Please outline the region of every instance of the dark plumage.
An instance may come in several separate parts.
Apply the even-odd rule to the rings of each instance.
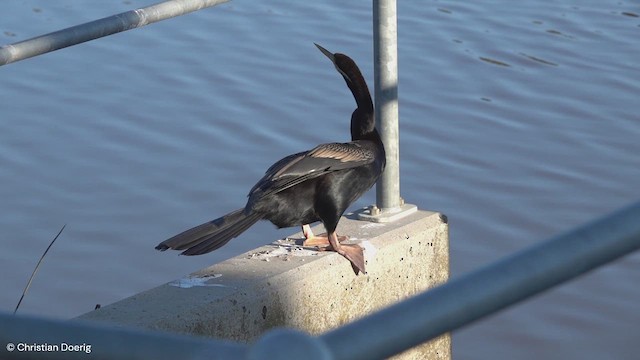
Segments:
[[[207,253],[217,249],[242,233],[259,220],[267,219],[280,228],[302,225],[308,243],[315,242],[321,237],[312,235],[308,223],[322,221],[327,232],[328,246],[351,261],[355,272],[365,271],[362,249],[357,245],[340,244],[335,231],[340,218],[346,209],[376,182],[385,167],[385,150],[375,126],[373,103],[366,83],[354,60],[343,54],[333,54],[316,44],[319,49],[333,62],[338,72],[343,76],[357,103],[357,108],[353,111],[351,121],[351,142],[322,144],[308,151],[290,155],[273,164],[250,191],[246,206],[217,219],[187,230],[161,243],[155,248],[162,251],[169,249],[182,250],[184,255],[197,255]]]

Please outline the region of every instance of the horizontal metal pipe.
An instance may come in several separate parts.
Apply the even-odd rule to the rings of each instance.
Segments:
[[[214,6],[229,1],[227,0],[170,0],[143,8],[122,13],[68,28],[12,44],[0,47],[0,66],[74,45],[128,30],[140,27],[162,20],[182,15],[208,7]]]
[[[63,321],[0,313],[0,358],[5,359],[37,358],[56,359],[118,359],[122,360],[163,359],[171,360],[178,359],[207,359],[230,360],[245,359],[248,353],[248,346],[230,342],[199,337],[132,329],[78,321]]]
[[[640,248],[640,202],[614,213],[497,262],[376,313],[322,335],[321,337],[332,351],[336,359],[383,359],[406,350],[500,310],[627,254]]]

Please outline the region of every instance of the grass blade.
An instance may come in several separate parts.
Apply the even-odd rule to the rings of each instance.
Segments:
[[[30,277],[26,286],[22,294],[14,311],[14,315],[16,313],[23,299],[30,287],[33,279],[37,272],[40,266],[43,259],[46,255],[49,250],[60,235],[66,226],[66,224],[62,226],[62,227],[58,233],[54,238],[46,249],[41,257],[38,262],[33,272]]]

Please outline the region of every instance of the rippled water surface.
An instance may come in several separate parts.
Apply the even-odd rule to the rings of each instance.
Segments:
[[[372,86],[372,22],[369,2],[234,2],[0,68],[0,232],[1,246],[0,309],[12,310],[37,259],[63,223],[68,227],[49,253],[20,312],[68,318],[157,285],[291,233],[263,222],[215,253],[200,257],[182,257],[156,253],[153,247],[168,236],[244,205],[246,192],[273,161],[321,142],[348,140],[348,119],[354,104],[342,80],[312,43],[353,56]],[[402,195],[408,202],[449,215],[452,273],[458,275],[606,213],[640,198],[640,17],[640,7],[633,1],[525,1],[456,2],[452,1],[399,2],[399,32]],[[455,333],[454,356],[460,359],[635,359],[640,348],[640,254],[633,255]],[[0,1],[0,41],[5,44],[149,4],[141,1]],[[374,201],[373,191],[353,206],[366,206]]]

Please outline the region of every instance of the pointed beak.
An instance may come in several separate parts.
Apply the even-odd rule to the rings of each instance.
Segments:
[[[313,44],[326,56],[335,64],[335,59],[334,54],[330,52],[326,49],[316,43]]]
[[[316,43],[313,44],[326,56],[331,60],[334,65],[334,66],[338,72],[342,75],[347,82],[352,82],[352,81],[346,73],[340,68],[336,62],[336,58],[334,54],[330,52],[326,49]]]

